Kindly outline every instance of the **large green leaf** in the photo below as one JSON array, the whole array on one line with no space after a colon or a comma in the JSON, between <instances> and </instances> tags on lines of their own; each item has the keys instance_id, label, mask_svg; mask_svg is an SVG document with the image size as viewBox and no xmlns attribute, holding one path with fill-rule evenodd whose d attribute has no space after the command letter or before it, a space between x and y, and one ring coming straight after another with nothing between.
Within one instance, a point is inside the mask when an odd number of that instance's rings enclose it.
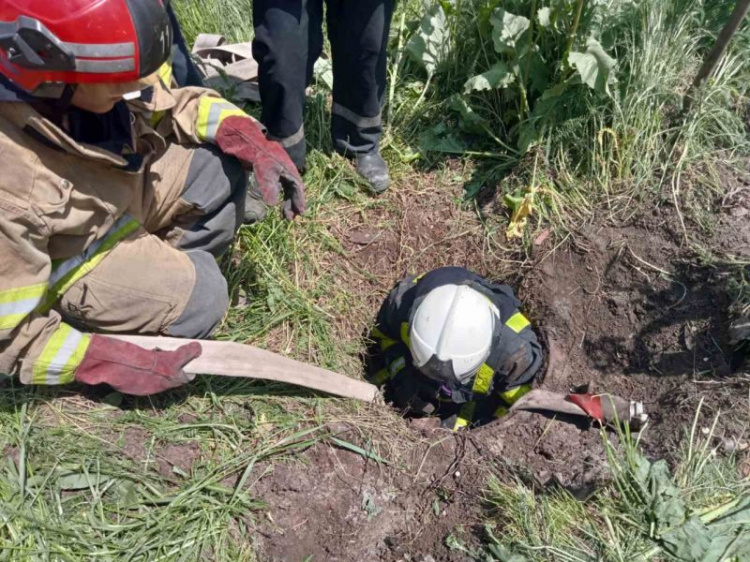
<instances>
[{"instance_id":1,"label":"large green leaf","mask_svg":"<svg viewBox=\"0 0 750 562\"><path fill-rule=\"evenodd\" d=\"M659 460L651 465L648 477L648 483L649 491L652 497L651 508L653 516L656 521L658 530L666 529L682 523L686 517L686 506L681 497L681 490L674 485L668 466L664 460Z\"/></svg>"},{"instance_id":2,"label":"large green leaf","mask_svg":"<svg viewBox=\"0 0 750 562\"><path fill-rule=\"evenodd\" d=\"M506 88L514 82L515 76L504 62L501 61L494 64L490 69L483 73L467 80L464 85L464 93L468 94L473 91L477 91Z\"/></svg>"},{"instance_id":3,"label":"large green leaf","mask_svg":"<svg viewBox=\"0 0 750 562\"><path fill-rule=\"evenodd\" d=\"M495 50L499 53L512 53L515 49L518 42L521 37L528 29L530 25L530 21L525 17L512 14L501 8L497 8L493 13L490 19L493 28L492 37Z\"/></svg>"},{"instance_id":4,"label":"large green leaf","mask_svg":"<svg viewBox=\"0 0 750 562\"><path fill-rule=\"evenodd\" d=\"M600 93L604 93L610 96L609 84L613 77L612 72L618 62L606 53L598 41L592 38L588 38L586 46L586 52L581 52L575 51L570 53L568 63L577 70L583 83L587 84L591 88Z\"/></svg>"},{"instance_id":5,"label":"large green leaf","mask_svg":"<svg viewBox=\"0 0 750 562\"><path fill-rule=\"evenodd\" d=\"M406 51L410 57L424 68L429 75L434 74L439 64L444 60L449 44L450 35L444 10L440 4L436 4L426 7L425 14L420 22L419 27L407 42Z\"/></svg>"}]
</instances>

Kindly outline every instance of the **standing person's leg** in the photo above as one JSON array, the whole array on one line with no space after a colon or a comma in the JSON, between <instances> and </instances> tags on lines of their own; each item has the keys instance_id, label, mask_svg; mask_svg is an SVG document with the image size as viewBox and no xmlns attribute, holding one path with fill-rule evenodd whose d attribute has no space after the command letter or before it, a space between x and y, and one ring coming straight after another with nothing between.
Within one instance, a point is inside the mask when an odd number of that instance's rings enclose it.
<instances>
[{"instance_id":1,"label":"standing person's leg","mask_svg":"<svg viewBox=\"0 0 750 562\"><path fill-rule=\"evenodd\" d=\"M172 73L177 83L180 87L191 86L204 86L203 80L200 74L190 57L190 51L185 40L180 26L177 17L171 4L167 4L167 9L173 33L172 60Z\"/></svg>"},{"instance_id":2,"label":"standing person's leg","mask_svg":"<svg viewBox=\"0 0 750 562\"><path fill-rule=\"evenodd\" d=\"M359 0L355 2L344 0L328 0L327 23L332 48L334 84L332 116L332 135L336 151L356 157L358 170L377 193L389 188L389 179L387 166L379 154L378 145L382 131L381 111L386 85L387 45L391 19L394 7L394 0Z\"/></svg>"},{"instance_id":3,"label":"standing person's leg","mask_svg":"<svg viewBox=\"0 0 750 562\"><path fill-rule=\"evenodd\" d=\"M277 140L282 144L299 170L305 170L306 145L304 135L303 118L306 87L312 78L312 68L322 49L322 0L255 0L253 7L255 37L253 41L253 55L259 64L259 84L262 106L261 122L268 128L270 138Z\"/></svg>"}]
</instances>

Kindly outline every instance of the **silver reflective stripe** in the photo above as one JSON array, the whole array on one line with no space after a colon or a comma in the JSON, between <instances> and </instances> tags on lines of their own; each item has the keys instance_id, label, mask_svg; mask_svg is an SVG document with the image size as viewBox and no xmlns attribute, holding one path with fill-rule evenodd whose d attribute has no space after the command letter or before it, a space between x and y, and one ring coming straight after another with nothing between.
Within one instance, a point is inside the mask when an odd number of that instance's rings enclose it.
<instances>
[{"instance_id":1,"label":"silver reflective stripe","mask_svg":"<svg viewBox=\"0 0 750 562\"><path fill-rule=\"evenodd\" d=\"M112 234L116 232L128 223L133 218L127 214L116 221L103 237L92 243L83 253L66 260L54 269L50 276L49 282L49 286L53 287L64 277L70 272L90 259L106 241Z\"/></svg>"},{"instance_id":2,"label":"silver reflective stripe","mask_svg":"<svg viewBox=\"0 0 750 562\"><path fill-rule=\"evenodd\" d=\"M391 377L395 377L399 372L405 368L406 362L404 357L399 357L392 362L389 369Z\"/></svg>"},{"instance_id":3,"label":"silver reflective stripe","mask_svg":"<svg viewBox=\"0 0 750 562\"><path fill-rule=\"evenodd\" d=\"M135 57L135 46L133 42L127 43L92 44L88 43L64 43L65 47L73 53L76 57L103 58Z\"/></svg>"},{"instance_id":4,"label":"silver reflective stripe","mask_svg":"<svg viewBox=\"0 0 750 562\"><path fill-rule=\"evenodd\" d=\"M46 375L46 384L51 385L58 384L59 376L75 352L84 334L72 328L58 351L56 356L48 367Z\"/></svg>"},{"instance_id":5,"label":"silver reflective stripe","mask_svg":"<svg viewBox=\"0 0 750 562\"><path fill-rule=\"evenodd\" d=\"M28 299L12 302L0 303L0 318L12 315L30 313L42 301L41 296Z\"/></svg>"},{"instance_id":6,"label":"silver reflective stripe","mask_svg":"<svg viewBox=\"0 0 750 562\"><path fill-rule=\"evenodd\" d=\"M206 138L212 141L216 138L216 133L220 122L220 118L222 111L239 109L235 105L228 102L213 103L209 111L207 129L206 134Z\"/></svg>"},{"instance_id":7,"label":"silver reflective stripe","mask_svg":"<svg viewBox=\"0 0 750 562\"><path fill-rule=\"evenodd\" d=\"M134 58L127 58L123 59L104 60L82 59L75 59L75 70L79 72L90 73L113 73L134 71L136 67Z\"/></svg>"},{"instance_id":8,"label":"silver reflective stripe","mask_svg":"<svg viewBox=\"0 0 750 562\"><path fill-rule=\"evenodd\" d=\"M274 140L280 143L283 147L287 148L296 145L304 139L304 124L297 132L290 136L282 138L280 138L269 135L269 139Z\"/></svg>"},{"instance_id":9,"label":"silver reflective stripe","mask_svg":"<svg viewBox=\"0 0 750 562\"><path fill-rule=\"evenodd\" d=\"M358 115L352 111L337 103L333 103L332 108L332 113L341 117L352 123L358 127L364 128L369 127L381 126L381 115L379 114L373 117L364 117Z\"/></svg>"}]
</instances>

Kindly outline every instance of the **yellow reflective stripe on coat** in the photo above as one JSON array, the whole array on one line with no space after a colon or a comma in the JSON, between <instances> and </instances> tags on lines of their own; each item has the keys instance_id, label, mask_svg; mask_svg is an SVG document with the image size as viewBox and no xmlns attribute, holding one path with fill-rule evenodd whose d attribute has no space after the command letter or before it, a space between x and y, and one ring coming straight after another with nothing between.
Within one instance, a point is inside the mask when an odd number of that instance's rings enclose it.
<instances>
[{"instance_id":1,"label":"yellow reflective stripe on coat","mask_svg":"<svg viewBox=\"0 0 750 562\"><path fill-rule=\"evenodd\" d=\"M410 327L408 322L403 322L400 327L400 335L401 339L406 345L410 347Z\"/></svg>"},{"instance_id":2,"label":"yellow reflective stripe on coat","mask_svg":"<svg viewBox=\"0 0 750 562\"><path fill-rule=\"evenodd\" d=\"M532 390L531 385L522 385L517 387L511 388L501 393L500 392L500 396L506 404L511 405L513 404L526 394Z\"/></svg>"},{"instance_id":3,"label":"yellow reflective stripe on coat","mask_svg":"<svg viewBox=\"0 0 750 562\"><path fill-rule=\"evenodd\" d=\"M50 290L38 311L47 312L61 296L77 281L97 266L118 243L139 228L140 224L129 215L124 215L112 226L104 236L93 243L83 253L68 259L54 263L49 282Z\"/></svg>"},{"instance_id":4,"label":"yellow reflective stripe on coat","mask_svg":"<svg viewBox=\"0 0 750 562\"><path fill-rule=\"evenodd\" d=\"M456 420L454 424L453 431L457 431L470 425L474 416L475 411L476 407L476 402L465 402L461 407L457 416Z\"/></svg>"},{"instance_id":5,"label":"yellow reflective stripe on coat","mask_svg":"<svg viewBox=\"0 0 750 562\"><path fill-rule=\"evenodd\" d=\"M494 370L484 362L480 367L476 375L472 388L472 393L485 394L489 393L494 375Z\"/></svg>"},{"instance_id":6,"label":"yellow reflective stripe on coat","mask_svg":"<svg viewBox=\"0 0 750 562\"><path fill-rule=\"evenodd\" d=\"M524 329L530 325L530 322L522 313L518 312L511 316L505 324L515 332L520 333Z\"/></svg>"},{"instance_id":7,"label":"yellow reflective stripe on coat","mask_svg":"<svg viewBox=\"0 0 750 562\"><path fill-rule=\"evenodd\" d=\"M15 328L32 312L33 312L42 300L48 288L47 282L32 285L4 290L0 291L0 330L6 330Z\"/></svg>"},{"instance_id":8,"label":"yellow reflective stripe on coat","mask_svg":"<svg viewBox=\"0 0 750 562\"><path fill-rule=\"evenodd\" d=\"M196 134L202 141L214 142L219 127L222 121L228 117L235 116L249 117L245 112L233 104L221 98L205 96L200 99L198 110L198 116L196 124Z\"/></svg>"},{"instance_id":9,"label":"yellow reflective stripe on coat","mask_svg":"<svg viewBox=\"0 0 750 562\"><path fill-rule=\"evenodd\" d=\"M82 333L63 323L56 330L48 340L42 352L33 365L31 384L48 385L53 385L70 383L74 380L75 370L80 364L90 343L90 335Z\"/></svg>"},{"instance_id":10,"label":"yellow reflective stripe on coat","mask_svg":"<svg viewBox=\"0 0 750 562\"><path fill-rule=\"evenodd\" d=\"M371 338L377 340L379 343L380 350L384 352L389 348L398 343L397 341L389 337L377 328L373 328L371 334Z\"/></svg>"},{"instance_id":11,"label":"yellow reflective stripe on coat","mask_svg":"<svg viewBox=\"0 0 750 562\"><path fill-rule=\"evenodd\" d=\"M375 373L372 380L373 384L377 385L381 385L390 379L390 372L386 369L381 369Z\"/></svg>"}]
</instances>

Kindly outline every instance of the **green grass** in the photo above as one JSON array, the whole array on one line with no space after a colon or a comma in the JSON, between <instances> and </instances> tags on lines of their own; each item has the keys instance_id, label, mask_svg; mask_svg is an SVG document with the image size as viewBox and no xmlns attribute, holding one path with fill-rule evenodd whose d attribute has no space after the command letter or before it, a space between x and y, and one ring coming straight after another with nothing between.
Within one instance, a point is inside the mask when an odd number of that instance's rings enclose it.
<instances>
[{"instance_id":1,"label":"green grass","mask_svg":"<svg viewBox=\"0 0 750 562\"><path fill-rule=\"evenodd\" d=\"M662 461L647 460L639 450L638 442L627 433L620 433L621 446L615 448L603 433L614 478L613 483L598 491L593 499L581 503L563 489L540 495L533 492L521 479L490 480L485 499L491 515L486 524L488 559L512 562L557 560L565 562L679 560L687 562L703 562L723 560L743 560L749 546L750 480L738 477L735 455L718 456L712 440L713 433L700 437L695 430L701 418L699 406L691 432L686 435L684 448L678 456L674 472ZM688 547L699 535L705 536L712 545L704 549L693 544L693 554L686 554Z\"/></svg>"},{"instance_id":2,"label":"green grass","mask_svg":"<svg viewBox=\"0 0 750 562\"><path fill-rule=\"evenodd\" d=\"M384 459L409 436L394 412L317 396L278 384L200 377L188 388L150 399L127 400L116 394L90 399L65 390L26 388L14 381L0 381L0 553L0 560L253 560L252 519L263 516L263 505L253 488L270 462L290 462L300 450L330 438L327 423L349 420ZM532 221L526 239L529 244L534 230L551 224L560 238L597 213L620 217L639 211L633 200L659 204L676 198L689 228L711 222L711 196L721 187L710 181L712 161L718 157L729 166L747 151L747 137L741 123L750 71L739 47L748 43L745 31L684 125L675 118L681 94L707 45L704 28L715 34L721 13L699 16L710 2L647 0L637 18L622 22L618 58L628 74L621 79L618 97L607 106L586 108L584 115L556 129L537 150L521 161L492 145L489 156L459 155L462 173L487 186L517 165L501 186L506 192L539 183L549 192ZM265 222L241 229L232 259L225 266L234 304L217 337L256 345L360 377L361 332L375 313L374 305L402 272L396 270L388 280L349 266L336 229L345 216L384 216L384 226L398 233L393 198L371 199L348 162L330 154L328 93L318 88L307 109L309 215L303 220L285 223L274 210ZM596 552L617 561L654 546L644 519L646 508L613 488L582 505L563 493L537 495L519 481L498 478L490 484L486 501L493 514L487 546L503 547L535 560L595 559ZM424 73L396 48L406 42L422 12L420 1L399 1L392 34L386 132L382 149L394 175L393 197L419 197L419 180L427 172L452 175L443 155L421 149L420 133L439 122L454 126L445 105L449 89L466 81L468 51L458 52L426 91ZM747 490L747 481L738 482L731 462L717 462L703 448L677 469L678 484L692 510L712 507ZM189 40L199 32L222 33L232 42L251 38L252 0L173 0ZM516 264L519 255L503 241L506 218L483 217L487 247ZM619 483L628 484L634 460L613 453L612 463L622 468ZM196 451L187 471L172 457L174 447ZM579 558L563 554L573 541L582 549ZM739 277L738 292L749 300L746 281ZM472 20L454 21L457 31L471 28Z\"/></svg>"}]
</instances>

